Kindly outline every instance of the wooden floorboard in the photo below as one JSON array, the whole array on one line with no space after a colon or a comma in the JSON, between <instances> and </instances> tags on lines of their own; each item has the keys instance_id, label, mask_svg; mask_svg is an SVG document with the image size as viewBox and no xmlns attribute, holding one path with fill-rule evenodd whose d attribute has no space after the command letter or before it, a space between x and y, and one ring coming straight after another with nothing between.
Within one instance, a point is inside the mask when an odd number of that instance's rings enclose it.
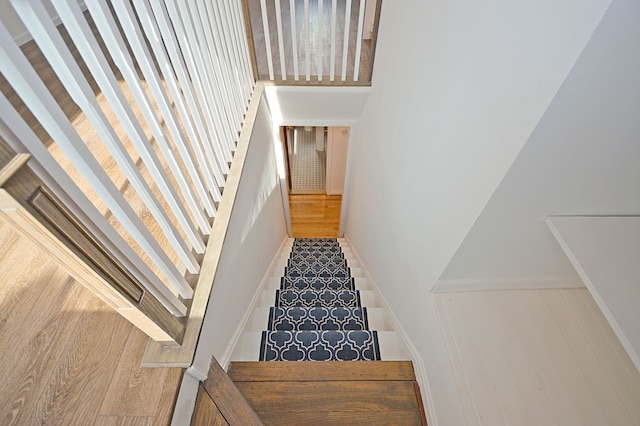
<instances>
[{"instance_id":1,"label":"wooden floorboard","mask_svg":"<svg viewBox=\"0 0 640 426\"><path fill-rule=\"evenodd\" d=\"M120 389L121 377L139 377L139 363L147 338L130 324L49 260L28 241L14 233L4 222L0 222L0 276L16 278L2 280L0 288L0 424L94 424L108 392ZM167 369L162 372L154 371L153 387L160 390L153 394L154 404L149 406L149 381L127 381L126 402L110 396L109 413L113 419L126 418L121 424L169 424L182 374L182 369ZM114 378L117 369L118 377Z\"/></svg>"},{"instance_id":2,"label":"wooden floorboard","mask_svg":"<svg viewBox=\"0 0 640 426\"><path fill-rule=\"evenodd\" d=\"M411 362L385 362L231 362L228 373L240 391L266 425L310 425L343 424L347 425L378 424L418 425L425 424L419 391Z\"/></svg>"},{"instance_id":3,"label":"wooden floorboard","mask_svg":"<svg viewBox=\"0 0 640 426\"><path fill-rule=\"evenodd\" d=\"M232 362L229 367L228 374L234 382L252 381L257 382L264 381L268 382L285 380L294 381L415 381L415 375L411 361L379 361L345 362L337 361L335 362L309 363L261 362Z\"/></svg>"},{"instance_id":4,"label":"wooden floorboard","mask_svg":"<svg viewBox=\"0 0 640 426\"><path fill-rule=\"evenodd\" d=\"M163 384L167 381L168 368L150 368L144 369L139 367L147 342L141 332L134 328L131 332L118 363L115 367L115 373L108 388L102 405L99 412L100 415L153 416L160 410L163 391L163 386L158 386L159 382Z\"/></svg>"},{"instance_id":5,"label":"wooden floorboard","mask_svg":"<svg viewBox=\"0 0 640 426\"><path fill-rule=\"evenodd\" d=\"M363 412L372 411L385 412L417 410L417 402L412 381L325 381L293 382L286 382L237 382L236 385L258 413L271 411L284 412L297 412L350 411Z\"/></svg>"},{"instance_id":6,"label":"wooden floorboard","mask_svg":"<svg viewBox=\"0 0 640 426\"><path fill-rule=\"evenodd\" d=\"M204 390L205 389L200 385L198 392L197 399L198 403L195 406L191 424L197 426L201 425L214 426L227 426L229 425L220 412L215 404Z\"/></svg>"},{"instance_id":7,"label":"wooden floorboard","mask_svg":"<svg viewBox=\"0 0 640 426\"><path fill-rule=\"evenodd\" d=\"M398 411L381 413L376 411L362 412L353 412L326 411L322 412L278 413L279 412L260 413L261 419L266 426L296 426L345 425L363 426L361 425L386 426L396 425L399 426L417 426L422 424L419 417L416 416L414 412L404 411Z\"/></svg>"},{"instance_id":8,"label":"wooden floorboard","mask_svg":"<svg viewBox=\"0 0 640 426\"><path fill-rule=\"evenodd\" d=\"M292 236L295 238L306 238L310 237L327 238L337 238L340 225L341 195L303 194L291 194L289 198L292 229Z\"/></svg>"}]
</instances>

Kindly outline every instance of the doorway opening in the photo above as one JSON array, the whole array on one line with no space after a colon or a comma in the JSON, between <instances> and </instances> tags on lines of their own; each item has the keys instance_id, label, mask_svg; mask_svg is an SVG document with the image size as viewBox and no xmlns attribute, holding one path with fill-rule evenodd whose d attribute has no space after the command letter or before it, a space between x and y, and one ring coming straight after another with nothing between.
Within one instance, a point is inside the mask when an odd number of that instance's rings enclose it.
<instances>
[{"instance_id":1,"label":"doorway opening","mask_svg":"<svg viewBox=\"0 0 640 426\"><path fill-rule=\"evenodd\" d=\"M292 238L309 238L313 237L334 238L339 236L343 192L347 160L347 156L350 131L349 127L307 126L286 126L281 128L281 134L284 147L290 210Z\"/></svg>"}]
</instances>

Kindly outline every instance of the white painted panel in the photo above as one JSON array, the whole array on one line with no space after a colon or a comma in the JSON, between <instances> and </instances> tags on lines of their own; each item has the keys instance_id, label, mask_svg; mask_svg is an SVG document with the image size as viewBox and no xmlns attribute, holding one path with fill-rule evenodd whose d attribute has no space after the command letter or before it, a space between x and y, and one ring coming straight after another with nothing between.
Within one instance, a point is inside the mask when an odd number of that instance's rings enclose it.
<instances>
[{"instance_id":1,"label":"white painted panel","mask_svg":"<svg viewBox=\"0 0 640 426\"><path fill-rule=\"evenodd\" d=\"M265 90L275 125L294 125L323 126L332 125L336 126L353 124L359 119L370 90L368 87L303 87L281 86L267 86Z\"/></svg>"},{"instance_id":2,"label":"white painted panel","mask_svg":"<svg viewBox=\"0 0 640 426\"><path fill-rule=\"evenodd\" d=\"M592 308L594 304L586 289L510 291L445 293L437 295L439 313L463 403L465 417L469 425L491 424L522 425L637 425L640 418L640 371L626 369L630 362L622 350L620 343L602 315Z\"/></svg>"},{"instance_id":3,"label":"white painted panel","mask_svg":"<svg viewBox=\"0 0 640 426\"><path fill-rule=\"evenodd\" d=\"M544 218L551 215L640 215L640 168L637 160L640 156L640 123L633 112L640 110L640 51L635 44L640 38L640 5L636 2L616 1L609 10L524 147L461 245L441 277L446 280L478 279L551 278L574 279L578 277L544 223Z\"/></svg>"},{"instance_id":4,"label":"white painted panel","mask_svg":"<svg viewBox=\"0 0 640 426\"><path fill-rule=\"evenodd\" d=\"M638 369L640 369L640 311L639 307L640 297L640 217L549 217L546 222L601 309L624 346Z\"/></svg>"},{"instance_id":5,"label":"white painted panel","mask_svg":"<svg viewBox=\"0 0 640 426\"><path fill-rule=\"evenodd\" d=\"M341 195L343 192L345 180L347 157L349 149L350 129L347 127L330 127L329 130L327 146L327 160L326 183L326 193L329 195Z\"/></svg>"}]
</instances>

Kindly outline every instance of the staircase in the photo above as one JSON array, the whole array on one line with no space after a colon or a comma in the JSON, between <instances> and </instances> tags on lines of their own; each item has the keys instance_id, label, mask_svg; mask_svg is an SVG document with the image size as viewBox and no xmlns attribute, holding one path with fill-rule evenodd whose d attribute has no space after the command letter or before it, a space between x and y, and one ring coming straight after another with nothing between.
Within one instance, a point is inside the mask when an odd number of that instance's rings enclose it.
<instances>
[{"instance_id":1,"label":"staircase","mask_svg":"<svg viewBox=\"0 0 640 426\"><path fill-rule=\"evenodd\" d=\"M291 239L284 245L279 259L248 324L247 329L236 348L232 361L282 361L411 360L409 353L398 333L394 331L390 321L345 239Z\"/></svg>"},{"instance_id":2,"label":"staircase","mask_svg":"<svg viewBox=\"0 0 640 426\"><path fill-rule=\"evenodd\" d=\"M346 241L342 239L290 239L286 244L232 358L228 374L263 422L268 425L369 424L391 424L414 425L426 424L419 390L408 351L389 320Z\"/></svg>"}]
</instances>

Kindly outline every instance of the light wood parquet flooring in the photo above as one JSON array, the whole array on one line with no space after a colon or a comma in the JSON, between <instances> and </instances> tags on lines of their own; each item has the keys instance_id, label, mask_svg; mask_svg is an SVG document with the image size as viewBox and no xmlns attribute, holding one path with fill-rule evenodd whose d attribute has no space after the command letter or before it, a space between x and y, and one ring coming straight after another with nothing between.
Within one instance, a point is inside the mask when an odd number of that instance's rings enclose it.
<instances>
[{"instance_id":1,"label":"light wood parquet flooring","mask_svg":"<svg viewBox=\"0 0 640 426\"><path fill-rule=\"evenodd\" d=\"M177 393L183 373L182 369L141 369L139 366L148 338L81 285L43 254L30 241L20 236L7 224L0 220L0 354L0 424L95 424L106 425L125 424L162 425L170 422ZM152 233L158 237L162 246L175 258L155 223L112 158L102 145L92 126L68 95L35 44L31 41L21 47L78 132L116 184L140 213ZM104 205L99 202L69 161L0 76L0 89L10 100L64 168L126 239L130 239ZM89 79L98 100L112 122L117 122L96 85ZM115 128L129 149L131 144L121 129ZM125 95L130 96L128 87L121 81ZM154 144L149 129L145 128L149 141ZM141 170L146 179L148 174L143 165ZM140 112L132 101L136 114L140 117ZM141 255L146 258L139 247L133 246ZM62 27L61 34L68 40Z\"/></svg>"},{"instance_id":2,"label":"light wood parquet flooring","mask_svg":"<svg viewBox=\"0 0 640 426\"><path fill-rule=\"evenodd\" d=\"M341 196L337 195L309 194L290 194L289 199L292 228L292 237L297 238L337 238L340 224Z\"/></svg>"}]
</instances>

